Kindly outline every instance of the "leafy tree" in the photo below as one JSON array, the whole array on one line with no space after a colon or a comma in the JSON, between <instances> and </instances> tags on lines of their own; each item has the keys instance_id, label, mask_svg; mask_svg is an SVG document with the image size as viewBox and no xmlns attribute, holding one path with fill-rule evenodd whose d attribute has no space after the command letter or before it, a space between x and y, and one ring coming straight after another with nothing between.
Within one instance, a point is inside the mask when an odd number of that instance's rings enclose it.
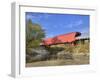
<instances>
[{"instance_id":1,"label":"leafy tree","mask_svg":"<svg viewBox=\"0 0 100 80\"><path fill-rule=\"evenodd\" d=\"M26 24L26 47L29 48L34 48L39 47L42 40L45 36L45 32L44 31L39 24L34 23L33 24L31 20L28 20Z\"/></svg>"}]
</instances>

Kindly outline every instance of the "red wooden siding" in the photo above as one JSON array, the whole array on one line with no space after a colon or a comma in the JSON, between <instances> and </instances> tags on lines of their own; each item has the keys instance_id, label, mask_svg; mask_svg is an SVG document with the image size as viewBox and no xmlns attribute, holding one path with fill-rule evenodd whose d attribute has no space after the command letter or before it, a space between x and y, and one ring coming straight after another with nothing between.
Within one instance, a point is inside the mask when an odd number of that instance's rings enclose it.
<instances>
[{"instance_id":1,"label":"red wooden siding","mask_svg":"<svg viewBox=\"0 0 100 80\"><path fill-rule=\"evenodd\" d=\"M75 38L81 35L81 33L79 32L72 32L70 33L69 33L61 35L56 36L52 38L48 38L43 40L42 45L50 45L64 43L70 43L75 41L77 39Z\"/></svg>"}]
</instances>

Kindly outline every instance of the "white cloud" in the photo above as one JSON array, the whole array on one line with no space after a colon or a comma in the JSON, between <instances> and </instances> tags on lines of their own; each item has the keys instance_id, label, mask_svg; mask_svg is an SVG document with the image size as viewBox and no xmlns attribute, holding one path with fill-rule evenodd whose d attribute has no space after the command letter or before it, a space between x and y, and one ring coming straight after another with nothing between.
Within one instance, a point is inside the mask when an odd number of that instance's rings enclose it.
<instances>
[{"instance_id":1,"label":"white cloud","mask_svg":"<svg viewBox=\"0 0 100 80\"><path fill-rule=\"evenodd\" d=\"M52 33L48 33L47 35L46 33L46 38L49 38L54 36L54 34Z\"/></svg>"},{"instance_id":2,"label":"white cloud","mask_svg":"<svg viewBox=\"0 0 100 80\"><path fill-rule=\"evenodd\" d=\"M76 22L75 21L74 26L78 26L84 23L82 22L84 21L80 20Z\"/></svg>"},{"instance_id":3,"label":"white cloud","mask_svg":"<svg viewBox=\"0 0 100 80\"><path fill-rule=\"evenodd\" d=\"M71 23L67 25L68 28L72 28L74 26L73 23Z\"/></svg>"},{"instance_id":4,"label":"white cloud","mask_svg":"<svg viewBox=\"0 0 100 80\"><path fill-rule=\"evenodd\" d=\"M86 26L81 29L81 33L89 33L90 31L88 26Z\"/></svg>"},{"instance_id":5,"label":"white cloud","mask_svg":"<svg viewBox=\"0 0 100 80\"><path fill-rule=\"evenodd\" d=\"M71 22L69 24L68 23L66 27L70 28L77 27L83 24L83 21L81 20L77 20L79 21Z\"/></svg>"},{"instance_id":6,"label":"white cloud","mask_svg":"<svg viewBox=\"0 0 100 80\"><path fill-rule=\"evenodd\" d=\"M49 17L53 16L45 13L43 17L46 19L51 18Z\"/></svg>"}]
</instances>

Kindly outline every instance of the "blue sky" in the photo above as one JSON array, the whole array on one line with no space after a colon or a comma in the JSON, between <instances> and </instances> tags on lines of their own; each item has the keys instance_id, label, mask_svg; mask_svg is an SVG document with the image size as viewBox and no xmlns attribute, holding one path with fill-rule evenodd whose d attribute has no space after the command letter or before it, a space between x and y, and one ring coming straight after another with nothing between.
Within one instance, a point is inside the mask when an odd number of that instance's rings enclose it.
<instances>
[{"instance_id":1,"label":"blue sky","mask_svg":"<svg viewBox=\"0 0 100 80\"><path fill-rule=\"evenodd\" d=\"M38 13L34 12L36 13L32 12L26 12L26 20L27 20L31 19L32 21L32 23L36 23L40 25L41 25L41 27L45 30L46 34L46 38L51 37L58 36L56 35L63 34L71 32L76 32L74 31L81 32L83 34L85 34L85 36L89 36L89 25L90 27L89 23L90 25L89 20L89 15L80 15L76 14L78 15L74 14L60 14L56 13L58 14L48 13Z\"/></svg>"}]
</instances>

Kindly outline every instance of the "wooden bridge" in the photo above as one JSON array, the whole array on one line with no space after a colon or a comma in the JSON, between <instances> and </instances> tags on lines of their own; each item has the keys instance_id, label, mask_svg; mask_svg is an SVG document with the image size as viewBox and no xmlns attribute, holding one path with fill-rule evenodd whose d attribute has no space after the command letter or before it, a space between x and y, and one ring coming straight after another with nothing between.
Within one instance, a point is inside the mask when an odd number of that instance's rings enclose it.
<instances>
[{"instance_id":1,"label":"wooden bridge","mask_svg":"<svg viewBox=\"0 0 100 80\"><path fill-rule=\"evenodd\" d=\"M79 32L70 32L72 33L68 33L56 36L52 38L48 38L43 40L42 43L42 45L46 46L51 45L62 44L67 43L71 43L73 46L74 44L77 39L77 37L81 36L81 33Z\"/></svg>"}]
</instances>

